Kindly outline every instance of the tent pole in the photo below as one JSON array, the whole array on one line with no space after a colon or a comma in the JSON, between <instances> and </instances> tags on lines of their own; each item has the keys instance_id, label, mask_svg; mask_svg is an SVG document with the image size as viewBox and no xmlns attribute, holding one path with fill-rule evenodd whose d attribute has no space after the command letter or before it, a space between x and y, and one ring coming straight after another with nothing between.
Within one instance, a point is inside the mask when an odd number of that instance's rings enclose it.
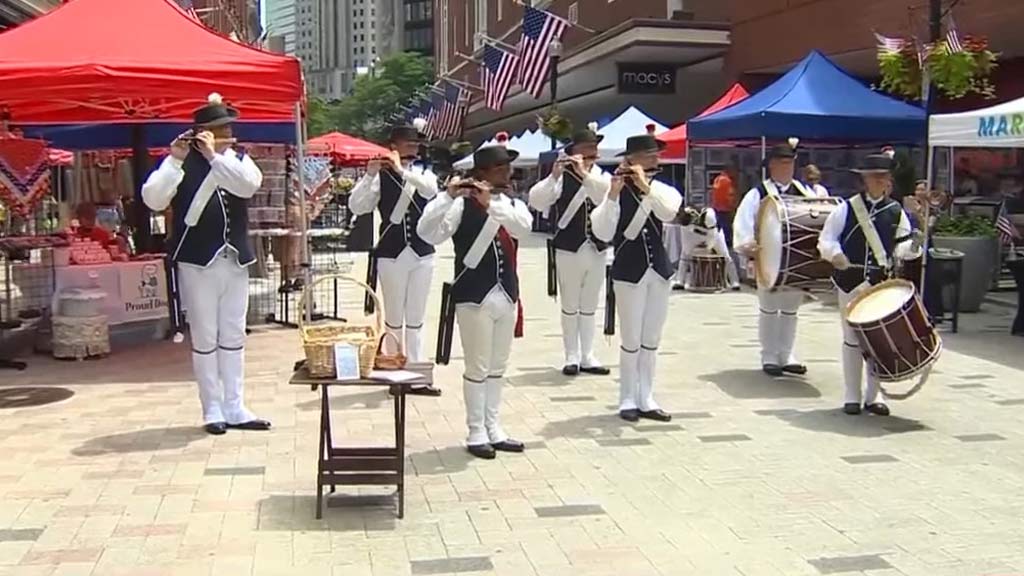
<instances>
[{"instance_id":1,"label":"tent pole","mask_svg":"<svg viewBox=\"0 0 1024 576\"><path fill-rule=\"evenodd\" d=\"M766 171L765 161L767 153L766 144L766 139L763 135L761 138L761 179L764 180L767 178Z\"/></svg>"},{"instance_id":2,"label":"tent pole","mask_svg":"<svg viewBox=\"0 0 1024 576\"><path fill-rule=\"evenodd\" d=\"M312 323L312 310L314 305L312 291L312 271L309 246L307 214L307 207L304 183L304 134L301 102L297 102L295 106L296 138L295 154L298 195L300 203L300 233L303 276L304 281L303 288L303 299L306 304L304 312L306 324Z\"/></svg>"},{"instance_id":3,"label":"tent pole","mask_svg":"<svg viewBox=\"0 0 1024 576\"><path fill-rule=\"evenodd\" d=\"M691 205L692 199L693 197L691 185L690 156L690 142L688 137L685 144L684 186L684 205Z\"/></svg>"},{"instance_id":4,"label":"tent pole","mask_svg":"<svg viewBox=\"0 0 1024 576\"><path fill-rule=\"evenodd\" d=\"M930 207L931 203L929 200L924 207L924 220L920 225L924 238L922 245L921 268L920 276L918 280L918 293L923 297L925 289L925 284L926 272L928 261L927 257L930 246L930 237L931 233L930 228ZM927 151L926 169L927 189L929 192L933 189L934 181L933 171L934 167L935 148L929 144Z\"/></svg>"}]
</instances>

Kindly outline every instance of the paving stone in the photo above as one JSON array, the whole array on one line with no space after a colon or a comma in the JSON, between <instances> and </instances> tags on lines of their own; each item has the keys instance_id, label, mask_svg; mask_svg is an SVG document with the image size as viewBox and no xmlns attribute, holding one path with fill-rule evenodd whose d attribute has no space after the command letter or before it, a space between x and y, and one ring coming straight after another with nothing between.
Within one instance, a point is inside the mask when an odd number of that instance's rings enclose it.
<instances>
[{"instance_id":1,"label":"paving stone","mask_svg":"<svg viewBox=\"0 0 1024 576\"><path fill-rule=\"evenodd\" d=\"M261 466L255 466L251 467L235 467L213 468L206 468L203 475L210 476L261 476L265 474L265 467Z\"/></svg>"},{"instance_id":2,"label":"paving stone","mask_svg":"<svg viewBox=\"0 0 1024 576\"><path fill-rule=\"evenodd\" d=\"M959 440L968 443L980 442L999 441L1006 440L1006 438L1000 435L992 433L983 433L979 434L954 436Z\"/></svg>"},{"instance_id":3,"label":"paving stone","mask_svg":"<svg viewBox=\"0 0 1024 576\"><path fill-rule=\"evenodd\" d=\"M594 440L601 446L606 447L626 447L651 445L651 441L646 438L598 438Z\"/></svg>"},{"instance_id":4,"label":"paving stone","mask_svg":"<svg viewBox=\"0 0 1024 576\"><path fill-rule=\"evenodd\" d=\"M495 569L490 558L485 556L478 557L444 558L432 560L421 560L410 562L411 574L418 575L447 574L470 572L485 572Z\"/></svg>"},{"instance_id":5,"label":"paving stone","mask_svg":"<svg viewBox=\"0 0 1024 576\"><path fill-rule=\"evenodd\" d=\"M1024 399L1017 398L1019 399L1009 399L996 401L995 403L1001 406L1019 406L1024 405Z\"/></svg>"},{"instance_id":6,"label":"paving stone","mask_svg":"<svg viewBox=\"0 0 1024 576\"><path fill-rule=\"evenodd\" d=\"M564 505L562 506L538 507L535 510L537 516L542 518L561 517L586 516L601 515L606 513L600 505Z\"/></svg>"},{"instance_id":7,"label":"paving stone","mask_svg":"<svg viewBox=\"0 0 1024 576\"><path fill-rule=\"evenodd\" d=\"M874 555L844 556L830 557L822 557L810 560L808 562L822 574L835 574L853 572L863 572L877 570L886 570L892 568L892 565L878 554Z\"/></svg>"},{"instance_id":8,"label":"paving stone","mask_svg":"<svg viewBox=\"0 0 1024 576\"><path fill-rule=\"evenodd\" d=\"M0 529L0 542L31 542L37 540L44 531L43 529Z\"/></svg>"},{"instance_id":9,"label":"paving stone","mask_svg":"<svg viewBox=\"0 0 1024 576\"><path fill-rule=\"evenodd\" d=\"M848 463L853 464L863 464L882 463L897 462L900 460L895 457L887 454L866 454L862 455L841 456L841 458Z\"/></svg>"},{"instance_id":10,"label":"paving stone","mask_svg":"<svg viewBox=\"0 0 1024 576\"><path fill-rule=\"evenodd\" d=\"M551 402L556 403L590 402L592 401L596 401L596 397L592 396L581 395L577 396L553 396L549 398Z\"/></svg>"},{"instance_id":11,"label":"paving stone","mask_svg":"<svg viewBox=\"0 0 1024 576\"><path fill-rule=\"evenodd\" d=\"M751 441L750 437L744 434L722 434L720 435L708 435L698 436L698 438L701 442L708 443L721 443L734 442Z\"/></svg>"}]
</instances>

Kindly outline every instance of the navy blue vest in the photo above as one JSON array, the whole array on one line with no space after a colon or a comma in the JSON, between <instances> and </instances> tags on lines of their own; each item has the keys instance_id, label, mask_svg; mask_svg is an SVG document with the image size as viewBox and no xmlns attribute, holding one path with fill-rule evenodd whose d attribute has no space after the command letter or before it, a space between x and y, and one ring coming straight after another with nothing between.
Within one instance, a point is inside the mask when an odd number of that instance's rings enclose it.
<instances>
[{"instance_id":1,"label":"navy blue vest","mask_svg":"<svg viewBox=\"0 0 1024 576\"><path fill-rule=\"evenodd\" d=\"M877 262L868 245L865 235L858 223L853 208L848 206L843 230L840 237L840 242L843 252L853 266L845 270L834 270L833 280L839 288L846 292L850 292L866 280L871 284L877 284L886 278L886 272L882 269L884 263ZM872 207L865 197L865 204L887 254L891 259L894 253L896 233L902 212L900 204L890 198L884 199ZM867 264L867 268L860 267Z\"/></svg>"},{"instance_id":2,"label":"navy blue vest","mask_svg":"<svg viewBox=\"0 0 1024 576\"><path fill-rule=\"evenodd\" d=\"M248 234L248 201L219 188L212 195L195 226L189 228L185 223L185 217L193 198L211 169L209 162L196 150L191 150L183 162L184 176L171 203L173 214L173 237L170 241L172 259L177 262L207 267L221 250L228 246L237 251L239 264L248 265L255 261Z\"/></svg>"},{"instance_id":3,"label":"navy blue vest","mask_svg":"<svg viewBox=\"0 0 1024 576\"><path fill-rule=\"evenodd\" d=\"M475 269L467 269L463 263L464 258L474 243L488 216L481 206L474 201L463 198L464 206L461 221L452 238L455 250L455 260L454 264L455 280L452 289L452 296L455 303L471 303L480 304L496 285L500 285L513 302L519 301L519 283L517 274L502 246L497 233Z\"/></svg>"},{"instance_id":4,"label":"navy blue vest","mask_svg":"<svg viewBox=\"0 0 1024 576\"><path fill-rule=\"evenodd\" d=\"M641 198L631 183L627 183L619 195L620 215L614 239L615 255L612 267L612 279L634 284L639 283L649 267L653 268L655 272L667 280L674 274L663 240L663 224L653 213L649 214L641 231L634 240L629 240L623 235L640 206Z\"/></svg>"},{"instance_id":5,"label":"navy blue vest","mask_svg":"<svg viewBox=\"0 0 1024 576\"><path fill-rule=\"evenodd\" d=\"M581 187L579 177L566 171L562 178L562 191L555 203L554 215L552 219L555 225L555 235L553 239L554 248L571 252L576 252L588 240L592 242L597 250L601 251L607 248L608 244L597 239L592 232L590 214L597 207L588 196L564 229L558 229L557 224L567 210L572 199Z\"/></svg>"},{"instance_id":6,"label":"navy blue vest","mask_svg":"<svg viewBox=\"0 0 1024 576\"><path fill-rule=\"evenodd\" d=\"M797 189L795 179L785 191L779 190L780 195L785 196L789 196L804 197L804 195ZM757 183L757 189L762 200L768 195L768 193L763 180ZM776 188L778 188L778 184L776 182ZM807 189L806 184L803 188Z\"/></svg>"},{"instance_id":7,"label":"navy blue vest","mask_svg":"<svg viewBox=\"0 0 1024 576\"><path fill-rule=\"evenodd\" d=\"M379 240L375 250L376 257L391 259L398 257L406 246L410 246L418 256L422 257L435 253L434 247L420 238L416 232L418 222L426 205L430 201L417 192L414 193L402 222L397 224L391 222L390 217L401 195L404 183L402 177L393 170L380 170L380 198L378 206L381 217Z\"/></svg>"}]
</instances>

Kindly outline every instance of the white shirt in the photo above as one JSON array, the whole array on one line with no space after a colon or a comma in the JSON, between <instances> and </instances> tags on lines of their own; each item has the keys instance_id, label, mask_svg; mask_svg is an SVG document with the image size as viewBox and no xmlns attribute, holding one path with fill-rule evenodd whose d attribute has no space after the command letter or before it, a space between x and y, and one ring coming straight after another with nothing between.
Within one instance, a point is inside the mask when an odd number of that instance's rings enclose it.
<instances>
[{"instance_id":1,"label":"white shirt","mask_svg":"<svg viewBox=\"0 0 1024 576\"><path fill-rule=\"evenodd\" d=\"M844 238L841 237L847 218L849 210L849 200L843 202L829 214L820 233L817 247L823 260L832 261L838 254L843 254L842 245ZM890 256L903 260L913 259L921 255L921 249L913 250L912 240L908 239L896 244L894 254ZM896 233L896 238L903 238L909 236L912 231L910 221L902 207ZM877 205L886 197L874 200L865 195L866 204L870 215L875 214Z\"/></svg>"},{"instance_id":2,"label":"white shirt","mask_svg":"<svg viewBox=\"0 0 1024 576\"><path fill-rule=\"evenodd\" d=\"M539 212L544 212L557 202L563 190L563 177L573 178L577 175L566 176L563 170L563 174L556 178L553 174L539 181L530 188L529 195L529 206ZM601 204L611 185L611 175L595 164L581 180L581 187L585 192L588 198L595 204Z\"/></svg>"},{"instance_id":3,"label":"white shirt","mask_svg":"<svg viewBox=\"0 0 1024 576\"><path fill-rule=\"evenodd\" d=\"M642 202L646 204L654 215L664 222L673 222L682 203L682 195L674 188L657 180L650 180L650 192L642 197ZM597 238L603 242L609 243L613 241L620 215L621 209L618 199L611 199L607 194L603 201L591 214L592 231ZM619 194L626 194L631 193L624 187Z\"/></svg>"},{"instance_id":4,"label":"white shirt","mask_svg":"<svg viewBox=\"0 0 1024 576\"><path fill-rule=\"evenodd\" d=\"M460 225L466 199L463 197L453 198L447 193L438 194L427 204L417 226L417 234L426 242L437 245L452 237ZM515 238L522 238L532 232L532 216L526 204L519 200L512 199L501 193L492 195L487 214L492 217Z\"/></svg>"},{"instance_id":5,"label":"white shirt","mask_svg":"<svg viewBox=\"0 0 1024 576\"><path fill-rule=\"evenodd\" d=\"M262 184L262 173L249 155L240 155L231 148L220 154L215 154L210 163L210 171L206 179L214 178L215 186L209 188L211 195L204 198L194 198L193 203L199 203L200 208L204 207L214 191L219 188L237 197L245 199L253 197ZM156 170L149 175L141 190L143 201L152 211L159 212L167 208L176 194L179 185L184 177L183 161L167 155Z\"/></svg>"},{"instance_id":6,"label":"white shirt","mask_svg":"<svg viewBox=\"0 0 1024 576\"><path fill-rule=\"evenodd\" d=\"M380 172L374 175L364 174L352 188L348 201L349 209L356 215L370 214L378 205L380 198ZM399 174L407 186L411 185L419 195L428 200L434 198L438 192L437 177L428 169L411 164L398 170Z\"/></svg>"}]
</instances>

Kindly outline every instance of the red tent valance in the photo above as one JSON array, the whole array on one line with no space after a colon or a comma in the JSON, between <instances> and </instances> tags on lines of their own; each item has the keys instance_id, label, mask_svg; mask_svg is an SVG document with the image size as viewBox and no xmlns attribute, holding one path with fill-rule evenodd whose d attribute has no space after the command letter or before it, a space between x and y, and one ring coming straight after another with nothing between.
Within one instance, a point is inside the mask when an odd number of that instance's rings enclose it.
<instances>
[{"instance_id":1,"label":"red tent valance","mask_svg":"<svg viewBox=\"0 0 1024 576\"><path fill-rule=\"evenodd\" d=\"M329 155L337 163L347 165L363 164L370 160L388 153L387 148L338 132L332 132L309 140L307 144L307 152L314 155L318 154Z\"/></svg>"},{"instance_id":2,"label":"red tent valance","mask_svg":"<svg viewBox=\"0 0 1024 576\"><path fill-rule=\"evenodd\" d=\"M662 154L662 158L669 159L685 159L686 154L687 130L685 123L657 136L657 139L666 143L666 147ZM749 97L749 93L739 84L734 84L722 97L695 117L703 117L728 107Z\"/></svg>"},{"instance_id":3,"label":"red tent valance","mask_svg":"<svg viewBox=\"0 0 1024 576\"><path fill-rule=\"evenodd\" d=\"M212 31L186 15L172 0L72 0L47 14L0 35L0 110L7 109L12 121L20 124L149 121L189 121L193 110L204 104L209 93L217 92L241 111L243 120L280 121L294 119L294 105L304 97L299 60L250 48Z\"/></svg>"}]
</instances>

